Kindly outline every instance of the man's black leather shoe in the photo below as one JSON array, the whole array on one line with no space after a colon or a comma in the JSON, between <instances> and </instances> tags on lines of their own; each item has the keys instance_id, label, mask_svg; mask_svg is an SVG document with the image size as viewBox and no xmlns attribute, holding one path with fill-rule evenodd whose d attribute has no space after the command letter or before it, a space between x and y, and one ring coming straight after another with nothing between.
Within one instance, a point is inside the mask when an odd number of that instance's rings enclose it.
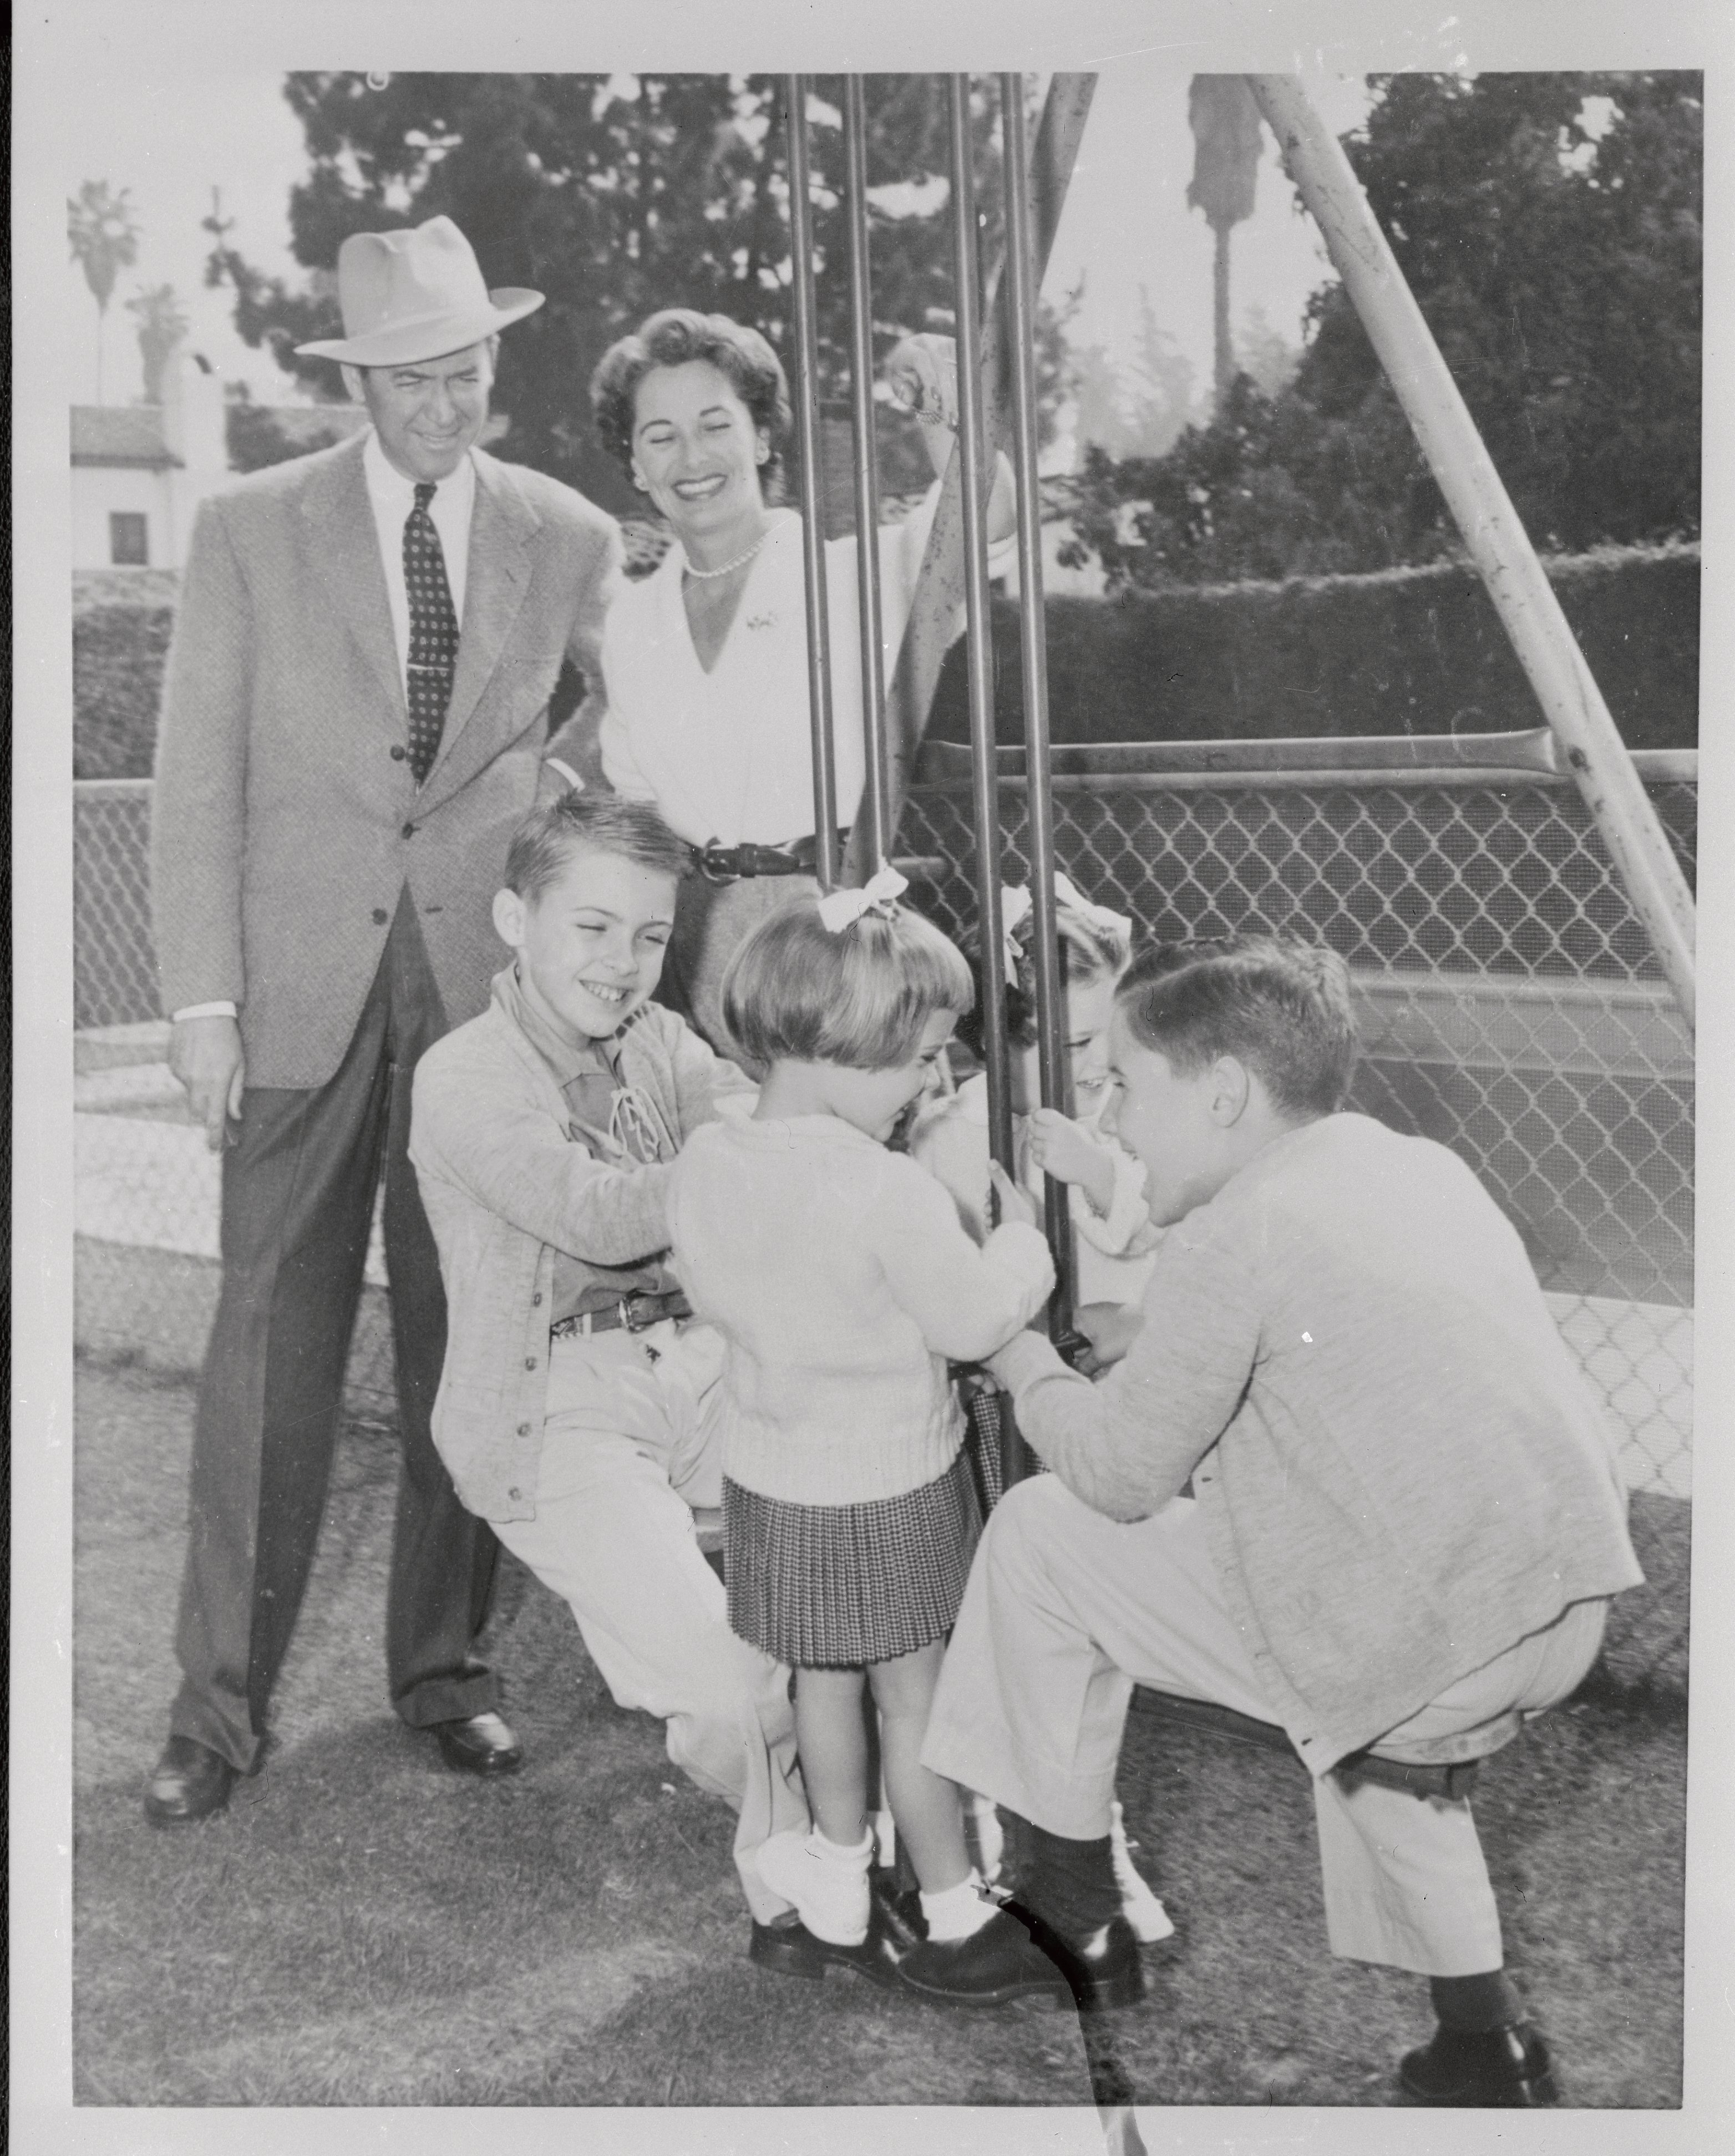
<instances>
[{"instance_id":1,"label":"man's black leather shoe","mask_svg":"<svg viewBox=\"0 0 1735 2156\"><path fill-rule=\"evenodd\" d=\"M522 1763L522 1750L513 1732L500 1715L491 1712L431 1725L447 1765L453 1769L481 1776L495 1776L516 1772Z\"/></svg>"},{"instance_id":2,"label":"man's black leather shoe","mask_svg":"<svg viewBox=\"0 0 1735 2156\"><path fill-rule=\"evenodd\" d=\"M1404 2093L1416 2104L1461 2107L1545 2107L1561 2101L1550 2057L1543 2041L1527 2023L1483 2032L1464 2032L1440 2026L1430 2045L1408 2053L1400 2063L1399 2079Z\"/></svg>"},{"instance_id":3,"label":"man's black leather shoe","mask_svg":"<svg viewBox=\"0 0 1735 2156\"><path fill-rule=\"evenodd\" d=\"M880 1879L870 1879L870 1926L866 1940L855 1946L842 1946L819 1938L798 1921L778 1924L753 1923L748 1958L768 1973L822 1980L829 1968L837 1968L858 1974L882 1987L897 1987L904 1958L921 1943L924 1934L916 1897L896 1897Z\"/></svg>"},{"instance_id":4,"label":"man's black leather shoe","mask_svg":"<svg viewBox=\"0 0 1735 2156\"><path fill-rule=\"evenodd\" d=\"M1036 1943L1025 1921L1003 1907L977 1933L962 1940L922 1942L903 1958L900 1973L904 1984L921 1997L943 2005L993 2008L1027 1997L1045 1997L1058 2004L1068 2003L1072 1994L1067 1974Z\"/></svg>"},{"instance_id":5,"label":"man's black leather shoe","mask_svg":"<svg viewBox=\"0 0 1735 2156\"><path fill-rule=\"evenodd\" d=\"M172 1734L157 1764L144 1799L145 1815L152 1825L163 1825L193 1823L226 1807L238 1770L228 1761L195 1740Z\"/></svg>"}]
</instances>

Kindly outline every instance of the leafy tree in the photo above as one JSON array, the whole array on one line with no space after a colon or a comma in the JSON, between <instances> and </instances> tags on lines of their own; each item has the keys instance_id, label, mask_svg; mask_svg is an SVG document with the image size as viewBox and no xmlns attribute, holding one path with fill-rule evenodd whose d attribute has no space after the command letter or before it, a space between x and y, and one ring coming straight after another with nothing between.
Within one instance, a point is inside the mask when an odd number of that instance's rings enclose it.
<instances>
[{"instance_id":1,"label":"leafy tree","mask_svg":"<svg viewBox=\"0 0 1735 2156\"><path fill-rule=\"evenodd\" d=\"M1301 358L1300 348L1291 345L1270 322L1263 306L1255 302L1245 312L1239 343L1240 370L1248 375L1267 398L1275 398L1293 381Z\"/></svg>"},{"instance_id":2,"label":"leafy tree","mask_svg":"<svg viewBox=\"0 0 1735 2156\"><path fill-rule=\"evenodd\" d=\"M1365 124L1344 146L1517 510L1538 547L1564 549L1697 532L1699 517L1702 118L1700 77L1683 74L1536 74L1382 79ZM1080 536L1101 552L1112 584L1149 584L1374 568L1456 552L1457 532L1348 298L1335 283L1313 295L1306 346L1293 381L1270 393L1242 375L1209 427L1189 429L1164 459L1113 462L1097 454L1085 474Z\"/></svg>"},{"instance_id":3,"label":"leafy tree","mask_svg":"<svg viewBox=\"0 0 1735 2156\"><path fill-rule=\"evenodd\" d=\"M133 213L128 189L113 190L106 181L85 181L68 203L69 239L71 259L80 264L98 308L97 363L97 402L102 403L103 333L107 310L120 270L135 263L141 229Z\"/></svg>"},{"instance_id":4,"label":"leafy tree","mask_svg":"<svg viewBox=\"0 0 1735 2156\"><path fill-rule=\"evenodd\" d=\"M1158 321L1147 288L1140 287L1141 321L1130 367L1117 367L1103 346L1094 345L1078 350L1073 356L1074 431L1079 442L1095 444L1112 459L1160 457L1169 449L1190 419L1194 393L1193 366ZM1082 281L1070 300L1069 309L1075 309L1082 296Z\"/></svg>"},{"instance_id":5,"label":"leafy tree","mask_svg":"<svg viewBox=\"0 0 1735 2156\"><path fill-rule=\"evenodd\" d=\"M789 253L780 79L765 75L393 74L377 88L360 74L305 74L289 76L284 94L303 126L311 168L290 196L294 253L311 275L299 289L249 265L214 211L208 281L234 285L237 330L321 395L338 393L335 367L295 357L295 343L338 331L334 264L345 237L449 213L472 240L489 283L540 288L548 302L503 341L497 403L511 417L511 452L622 511L638 501L591 432L588 379L608 344L658 306L684 303L757 326L789 362ZM880 355L908 331L950 326L952 300L944 102L937 78L888 74L866 81L875 343ZM810 105L821 401L841 412L849 375L840 84L819 78ZM999 175L992 100L978 93L974 117L984 263L998 246ZM1045 386L1050 423L1065 355L1052 322L1046 326Z\"/></svg>"}]
</instances>

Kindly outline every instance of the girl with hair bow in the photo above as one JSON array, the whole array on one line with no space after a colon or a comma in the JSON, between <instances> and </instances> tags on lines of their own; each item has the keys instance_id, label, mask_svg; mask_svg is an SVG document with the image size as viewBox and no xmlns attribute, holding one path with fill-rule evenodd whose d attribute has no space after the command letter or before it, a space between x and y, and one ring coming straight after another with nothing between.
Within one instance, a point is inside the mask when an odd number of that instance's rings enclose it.
<instances>
[{"instance_id":1,"label":"girl with hair bow","mask_svg":"<svg viewBox=\"0 0 1735 2156\"><path fill-rule=\"evenodd\" d=\"M965 958L938 930L900 902L903 878L884 870L865 888L790 903L751 932L724 976L722 1005L729 1031L765 1074L753 1114L696 1133L675 1166L667 1211L674 1260L691 1304L728 1342L722 1426L729 1621L741 1636L794 1669L797 1743L814 1829L773 1835L755 1855L761 1878L800 1912L800 1939L755 1935L761 1964L812 1974L815 1953L885 1982L951 1980L962 1970L997 2000L1038 1993L1065 1998L1065 1980L1016 1917L998 1907L971 1861L960 1790L920 1763L930 1702L979 1529L980 1512L949 1363L979 1363L1039 1312L1053 1285L1053 1265L1027 1198L1001 1173L1004 1224L973 1244L946 1193L916 1163L886 1147L908 1106L937 1081L946 1041L974 993ZM920 1883L926 1938L896 1938L869 1881L875 1849L865 1708L878 1709L885 1794Z\"/></svg>"}]
</instances>

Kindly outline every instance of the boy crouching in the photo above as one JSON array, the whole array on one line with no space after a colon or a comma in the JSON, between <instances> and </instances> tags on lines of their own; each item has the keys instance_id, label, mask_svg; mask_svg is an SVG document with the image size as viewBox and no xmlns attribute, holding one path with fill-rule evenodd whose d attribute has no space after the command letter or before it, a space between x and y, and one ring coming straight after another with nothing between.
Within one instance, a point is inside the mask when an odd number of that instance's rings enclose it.
<instances>
[{"instance_id":1,"label":"boy crouching","mask_svg":"<svg viewBox=\"0 0 1735 2156\"><path fill-rule=\"evenodd\" d=\"M1421 2103L1527 2107L1558 2100L1549 2060L1506 1976L1496 1904L1461 1781L1464 1768L1576 1688L1598 1653L1609 1597L1640 1582L1608 1433L1546 1306L1518 1236L1464 1163L1442 1147L1342 1111L1356 1050L1346 969L1330 952L1255 939L1152 952L1121 984L1109 1038L1111 1096L1101 1123L1144 1162L1152 1219L1168 1226L1124 1361L1096 1387L1028 1332L992 1359L1026 1439L1053 1471L1010 1491L981 1543L933 1706L923 1760L1029 1820L1031 1866L1019 1885L1087 2002L1136 1989L1108 1840L1116 1758L1133 1682L1214 1702L1283 1727L1312 1777L1332 1950L1429 1975L1440 2028L1400 2068L1404 2092ZM968 2001L978 1983L963 1949L932 1988Z\"/></svg>"},{"instance_id":2,"label":"boy crouching","mask_svg":"<svg viewBox=\"0 0 1735 2156\"><path fill-rule=\"evenodd\" d=\"M739 1812L734 1856L757 1922L788 1914L758 1879L752 1855L771 1834L806 1826L784 1670L730 1630L723 1589L699 1548L693 1513L721 1507L721 1470L712 1402L724 1353L717 1335L686 1322L686 1303L662 1260L668 1169L686 1135L752 1086L675 1015L653 1003L689 850L646 806L575 793L537 812L514 839L493 918L515 961L495 977L490 1008L426 1053L415 1072L410 1152L439 1250L449 1309L449 1341L432 1431L461 1500L572 1609L586 1645L618 1702L665 1718L670 1758Z\"/></svg>"}]
</instances>

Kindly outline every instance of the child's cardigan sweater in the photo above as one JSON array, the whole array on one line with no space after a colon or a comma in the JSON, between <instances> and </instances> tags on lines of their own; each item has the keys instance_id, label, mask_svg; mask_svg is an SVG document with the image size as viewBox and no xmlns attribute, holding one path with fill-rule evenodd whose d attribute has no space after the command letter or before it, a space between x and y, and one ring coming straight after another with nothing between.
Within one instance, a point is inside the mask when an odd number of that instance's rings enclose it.
<instances>
[{"instance_id":1,"label":"child's cardigan sweater","mask_svg":"<svg viewBox=\"0 0 1735 2156\"><path fill-rule=\"evenodd\" d=\"M1605 1597L1640 1582L1609 1431L1543 1296L1518 1235L1462 1160L1434 1142L1400 1136L1363 1116L1339 1113L1274 1139L1163 1239L1143 1301L1143 1324L1123 1363L1096 1385L1066 1369L1043 1340L1024 1335L993 1359L1025 1438L1062 1481L1096 1512L1127 1522L1155 1512L1192 1479L1219 1581L1265 1692L1314 1774L1401 1723L1455 1682L1554 1620L1572 1601Z\"/></svg>"},{"instance_id":2,"label":"child's cardigan sweater","mask_svg":"<svg viewBox=\"0 0 1735 2156\"><path fill-rule=\"evenodd\" d=\"M832 1507L891 1497L931 1482L951 1464L962 1436L946 1361L980 1361L1039 1312L1054 1281L1046 1243L1038 1230L1015 1222L998 1228L979 1250L962 1229L951 1198L926 1171L835 1117L814 1115L785 1121L731 1119L697 1132L675 1166L668 1201L674 1262L696 1313L718 1326L730 1343L725 1410L725 1473L739 1486L789 1502Z\"/></svg>"},{"instance_id":3,"label":"child's cardigan sweater","mask_svg":"<svg viewBox=\"0 0 1735 2156\"><path fill-rule=\"evenodd\" d=\"M502 1520L535 1517L557 1249L604 1266L624 1266L665 1250L668 1242L663 1200L672 1164L622 1168L600 1162L569 1135L570 1111L552 1073L501 1002L501 975L489 1009L427 1050L414 1073L410 1153L439 1250L448 1305L448 1344L432 1433L463 1503L485 1518ZM645 1004L620 1040L621 1078L647 1091L675 1141L715 1116L724 1097L752 1094L751 1083L671 1012Z\"/></svg>"}]
</instances>

